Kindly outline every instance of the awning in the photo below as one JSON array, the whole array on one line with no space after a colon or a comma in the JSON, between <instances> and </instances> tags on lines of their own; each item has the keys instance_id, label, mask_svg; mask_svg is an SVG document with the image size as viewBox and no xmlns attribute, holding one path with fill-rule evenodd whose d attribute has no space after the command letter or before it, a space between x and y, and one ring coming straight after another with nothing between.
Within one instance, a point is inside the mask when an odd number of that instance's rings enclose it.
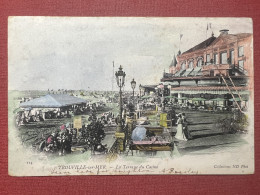
<instances>
[{"instance_id":1,"label":"awning","mask_svg":"<svg viewBox=\"0 0 260 195\"><path fill-rule=\"evenodd\" d=\"M235 99L237 102L242 101L240 100L242 99L243 102L244 101L248 101L248 99L246 98L242 98L241 99L239 97L235 98ZM233 101L235 100L232 98L228 100Z\"/></svg>"},{"instance_id":2,"label":"awning","mask_svg":"<svg viewBox=\"0 0 260 195\"><path fill-rule=\"evenodd\" d=\"M179 97L181 98L176 98L180 100L185 100L189 98L185 97Z\"/></svg>"},{"instance_id":3,"label":"awning","mask_svg":"<svg viewBox=\"0 0 260 195\"><path fill-rule=\"evenodd\" d=\"M191 72L189 76L200 76L201 74L201 67L195 67L193 71Z\"/></svg>"},{"instance_id":4,"label":"awning","mask_svg":"<svg viewBox=\"0 0 260 195\"><path fill-rule=\"evenodd\" d=\"M151 96L142 96L141 99L146 99L151 98Z\"/></svg>"},{"instance_id":5,"label":"awning","mask_svg":"<svg viewBox=\"0 0 260 195\"><path fill-rule=\"evenodd\" d=\"M25 111L24 110L20 108L16 108L13 112L13 113L17 113L21 111Z\"/></svg>"},{"instance_id":6,"label":"awning","mask_svg":"<svg viewBox=\"0 0 260 195\"><path fill-rule=\"evenodd\" d=\"M85 103L87 102L87 100L64 94L48 94L48 95L40 97L41 98L36 98L32 100L25 102L21 103L20 106L20 107L27 108L29 107L34 108L58 108L73 105Z\"/></svg>"},{"instance_id":7,"label":"awning","mask_svg":"<svg viewBox=\"0 0 260 195\"><path fill-rule=\"evenodd\" d=\"M171 89L171 94L181 93L184 94L206 94L204 93L213 94L230 94L229 90L224 86L183 86L179 87L176 87ZM247 95L251 93L250 92L247 87L243 86L239 86L235 88L234 87L230 87L230 91L231 90L233 94Z\"/></svg>"},{"instance_id":8,"label":"awning","mask_svg":"<svg viewBox=\"0 0 260 195\"><path fill-rule=\"evenodd\" d=\"M221 98L217 98L213 99L210 99L210 101L225 101L227 99Z\"/></svg>"},{"instance_id":9,"label":"awning","mask_svg":"<svg viewBox=\"0 0 260 195\"><path fill-rule=\"evenodd\" d=\"M189 76L189 75L193 70L193 68L188 68L190 69L186 69L185 73L181 76Z\"/></svg>"},{"instance_id":10,"label":"awning","mask_svg":"<svg viewBox=\"0 0 260 195\"><path fill-rule=\"evenodd\" d=\"M202 98L192 98L192 101L204 101L208 99Z\"/></svg>"},{"instance_id":11,"label":"awning","mask_svg":"<svg viewBox=\"0 0 260 195\"><path fill-rule=\"evenodd\" d=\"M179 77L183 75L186 70L181 70L179 71L173 75L176 77Z\"/></svg>"}]
</instances>

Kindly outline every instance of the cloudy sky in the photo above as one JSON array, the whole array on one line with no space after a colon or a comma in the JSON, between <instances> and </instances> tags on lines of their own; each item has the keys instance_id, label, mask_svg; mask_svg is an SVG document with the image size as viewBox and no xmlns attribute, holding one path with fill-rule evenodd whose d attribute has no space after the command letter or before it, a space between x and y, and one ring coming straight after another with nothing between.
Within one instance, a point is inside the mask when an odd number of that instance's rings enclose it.
<instances>
[{"instance_id":1,"label":"cloudy sky","mask_svg":"<svg viewBox=\"0 0 260 195\"><path fill-rule=\"evenodd\" d=\"M246 18L150 18L140 17L136 18L114 17L97 18L95 17L10 17L8 23L8 72L9 89L27 90L68 89L105 90L112 90L113 68L113 60L115 64L115 72L121 64L126 74L126 83L125 90L131 90L130 82L133 78L137 81L137 85L142 84L158 84L162 75L164 70L168 73L168 68L172 60L174 53L178 52L180 44L181 51L185 51L197 44L203 41L214 32L215 36L219 36L219 30L224 29L230 29L229 33L233 34L245 32L252 33L252 24L250 19ZM211 28L206 32L207 24L211 23ZM180 34L184 34L180 43ZM116 84L114 81L114 90L116 90Z\"/></svg>"}]
</instances>

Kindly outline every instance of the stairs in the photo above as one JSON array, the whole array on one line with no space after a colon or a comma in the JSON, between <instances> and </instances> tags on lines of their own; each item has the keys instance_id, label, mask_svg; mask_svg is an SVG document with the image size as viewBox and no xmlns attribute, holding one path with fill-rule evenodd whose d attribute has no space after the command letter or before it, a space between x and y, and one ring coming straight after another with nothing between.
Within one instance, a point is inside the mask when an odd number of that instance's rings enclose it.
<instances>
[{"instance_id":1,"label":"stairs","mask_svg":"<svg viewBox=\"0 0 260 195\"><path fill-rule=\"evenodd\" d=\"M220 76L224 82L228 90L232 96L232 97L241 113L243 113L243 112L240 106L236 100L234 95L231 90L226 80L221 72L221 69L220 71L218 67L217 66L217 70L219 70ZM242 100L242 99L238 91L237 90L235 85L233 81L229 75L228 76L228 77L237 93L238 93L240 100L241 102ZM240 71L238 65L237 67L235 66L232 68L237 69ZM242 73L243 71L243 75L245 73L243 69Z\"/></svg>"},{"instance_id":2,"label":"stairs","mask_svg":"<svg viewBox=\"0 0 260 195\"><path fill-rule=\"evenodd\" d=\"M232 92L230 88L222 74L221 73L221 77L224 82L225 83L227 88L232 96L232 97L240 111L242 113L241 107L240 106L236 100L233 93ZM231 76L228 76L233 84L234 86L235 88L235 86L231 78L229 77ZM239 97L241 98L240 95Z\"/></svg>"}]
</instances>

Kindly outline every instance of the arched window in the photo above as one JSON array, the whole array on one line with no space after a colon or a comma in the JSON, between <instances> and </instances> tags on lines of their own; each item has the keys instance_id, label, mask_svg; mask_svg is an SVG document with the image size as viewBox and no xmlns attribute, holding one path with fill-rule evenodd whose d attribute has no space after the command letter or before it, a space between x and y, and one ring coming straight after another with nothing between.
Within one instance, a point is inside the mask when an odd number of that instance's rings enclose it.
<instances>
[{"instance_id":1,"label":"arched window","mask_svg":"<svg viewBox=\"0 0 260 195\"><path fill-rule=\"evenodd\" d=\"M189 63L189 68L192 69L193 67L193 60L190 60Z\"/></svg>"},{"instance_id":2,"label":"arched window","mask_svg":"<svg viewBox=\"0 0 260 195\"><path fill-rule=\"evenodd\" d=\"M197 67L201 67L202 65L203 60L200 56L200 58L198 58L197 63Z\"/></svg>"},{"instance_id":3,"label":"arched window","mask_svg":"<svg viewBox=\"0 0 260 195\"><path fill-rule=\"evenodd\" d=\"M186 66L186 63L184 61L181 66L181 69L184 70L185 70Z\"/></svg>"},{"instance_id":4,"label":"arched window","mask_svg":"<svg viewBox=\"0 0 260 195\"><path fill-rule=\"evenodd\" d=\"M227 64L227 52L222 52L220 56L220 60L221 62L219 63L223 64Z\"/></svg>"},{"instance_id":5,"label":"arched window","mask_svg":"<svg viewBox=\"0 0 260 195\"><path fill-rule=\"evenodd\" d=\"M210 54L207 54L206 57L206 62L207 66L209 64L211 64L211 58Z\"/></svg>"},{"instance_id":6,"label":"arched window","mask_svg":"<svg viewBox=\"0 0 260 195\"><path fill-rule=\"evenodd\" d=\"M219 58L217 53L215 53L214 56L214 64L219 64Z\"/></svg>"}]
</instances>

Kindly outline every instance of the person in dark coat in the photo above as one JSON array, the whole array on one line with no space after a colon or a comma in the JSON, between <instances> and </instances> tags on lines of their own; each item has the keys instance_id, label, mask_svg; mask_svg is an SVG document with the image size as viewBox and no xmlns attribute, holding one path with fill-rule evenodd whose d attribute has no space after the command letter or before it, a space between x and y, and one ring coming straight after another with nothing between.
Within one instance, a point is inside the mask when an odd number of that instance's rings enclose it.
<instances>
[{"instance_id":1,"label":"person in dark coat","mask_svg":"<svg viewBox=\"0 0 260 195\"><path fill-rule=\"evenodd\" d=\"M185 135L188 140L192 139L192 137L188 129L188 124L185 113L182 113L183 127L183 131Z\"/></svg>"}]
</instances>

